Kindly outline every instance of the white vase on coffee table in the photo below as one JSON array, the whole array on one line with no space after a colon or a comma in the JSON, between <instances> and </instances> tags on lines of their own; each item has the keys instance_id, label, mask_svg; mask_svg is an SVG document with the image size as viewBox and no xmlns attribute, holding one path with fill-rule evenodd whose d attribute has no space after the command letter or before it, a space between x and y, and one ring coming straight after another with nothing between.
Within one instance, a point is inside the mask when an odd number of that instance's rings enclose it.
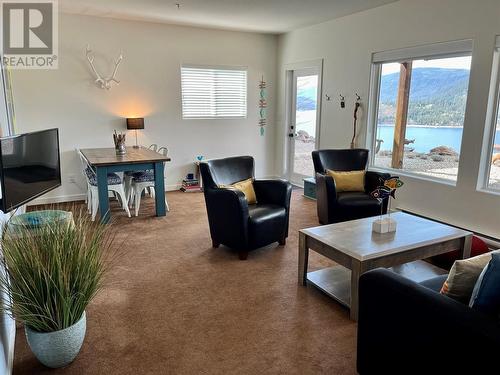
<instances>
[{"instance_id":1,"label":"white vase on coffee table","mask_svg":"<svg viewBox=\"0 0 500 375\"><path fill-rule=\"evenodd\" d=\"M393 219L389 216L385 217L378 218L372 222L372 231L378 233L386 233L395 232L397 227L397 221Z\"/></svg>"}]
</instances>

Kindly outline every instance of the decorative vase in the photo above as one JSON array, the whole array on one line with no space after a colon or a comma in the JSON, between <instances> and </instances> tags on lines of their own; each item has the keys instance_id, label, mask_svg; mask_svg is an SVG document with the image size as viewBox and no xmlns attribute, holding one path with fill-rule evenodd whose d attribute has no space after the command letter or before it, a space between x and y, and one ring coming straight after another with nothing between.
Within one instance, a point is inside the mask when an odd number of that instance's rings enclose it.
<instances>
[{"instance_id":1,"label":"decorative vase","mask_svg":"<svg viewBox=\"0 0 500 375\"><path fill-rule=\"evenodd\" d=\"M126 148L124 143L118 143L116 147L116 154L118 155L122 155L126 154Z\"/></svg>"},{"instance_id":2,"label":"decorative vase","mask_svg":"<svg viewBox=\"0 0 500 375\"><path fill-rule=\"evenodd\" d=\"M25 327L26 338L31 350L39 361L46 366L52 368L58 368L66 366L74 360L80 351L85 336L86 328L86 313L84 312L80 320L70 327L54 332L38 332L33 330L28 327Z\"/></svg>"},{"instance_id":3,"label":"decorative vase","mask_svg":"<svg viewBox=\"0 0 500 375\"><path fill-rule=\"evenodd\" d=\"M372 226L372 231L378 233L386 233L395 232L397 227L397 222L393 219L389 217L384 217L386 218L379 218L373 221Z\"/></svg>"},{"instance_id":4,"label":"decorative vase","mask_svg":"<svg viewBox=\"0 0 500 375\"><path fill-rule=\"evenodd\" d=\"M125 155L126 153L126 149L125 145L126 135L121 133L117 133L115 129L113 136L113 138L115 146L115 150L117 155Z\"/></svg>"}]
</instances>

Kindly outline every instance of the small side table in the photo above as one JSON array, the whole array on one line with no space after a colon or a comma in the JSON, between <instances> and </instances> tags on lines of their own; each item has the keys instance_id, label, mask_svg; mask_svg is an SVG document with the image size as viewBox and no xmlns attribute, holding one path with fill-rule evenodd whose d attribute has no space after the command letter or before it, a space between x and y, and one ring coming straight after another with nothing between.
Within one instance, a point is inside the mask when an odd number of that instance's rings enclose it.
<instances>
[{"instance_id":1,"label":"small side table","mask_svg":"<svg viewBox=\"0 0 500 375\"><path fill-rule=\"evenodd\" d=\"M195 164L196 169L195 176L198 181L199 187L201 191L203 191L203 187L200 168L200 161L196 161Z\"/></svg>"},{"instance_id":2,"label":"small side table","mask_svg":"<svg viewBox=\"0 0 500 375\"><path fill-rule=\"evenodd\" d=\"M314 177L309 177L311 178L305 178L303 179L304 187L304 196L311 199L316 200L316 181Z\"/></svg>"}]
</instances>

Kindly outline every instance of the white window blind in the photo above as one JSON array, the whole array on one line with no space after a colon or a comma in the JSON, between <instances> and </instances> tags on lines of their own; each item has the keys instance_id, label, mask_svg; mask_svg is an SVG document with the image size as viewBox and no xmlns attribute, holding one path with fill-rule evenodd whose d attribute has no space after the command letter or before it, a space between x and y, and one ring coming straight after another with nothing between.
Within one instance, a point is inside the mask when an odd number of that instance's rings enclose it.
<instances>
[{"instance_id":1,"label":"white window blind","mask_svg":"<svg viewBox=\"0 0 500 375\"><path fill-rule=\"evenodd\" d=\"M247 71L244 69L197 67L181 66L182 103L183 119L247 118Z\"/></svg>"}]
</instances>

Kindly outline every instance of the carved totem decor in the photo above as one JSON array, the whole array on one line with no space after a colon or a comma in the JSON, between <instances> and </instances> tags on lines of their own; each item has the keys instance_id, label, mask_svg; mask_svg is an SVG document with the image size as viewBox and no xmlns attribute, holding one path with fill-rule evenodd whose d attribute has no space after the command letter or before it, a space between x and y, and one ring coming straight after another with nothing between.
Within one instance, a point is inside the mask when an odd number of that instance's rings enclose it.
<instances>
[{"instance_id":1,"label":"carved totem decor","mask_svg":"<svg viewBox=\"0 0 500 375\"><path fill-rule=\"evenodd\" d=\"M266 83L264 80L263 75L262 78L259 84L260 93L259 104L259 120L258 125L260 129L260 135L263 136L265 132L265 126L267 121L266 118L266 110L267 106L266 95Z\"/></svg>"}]
</instances>

